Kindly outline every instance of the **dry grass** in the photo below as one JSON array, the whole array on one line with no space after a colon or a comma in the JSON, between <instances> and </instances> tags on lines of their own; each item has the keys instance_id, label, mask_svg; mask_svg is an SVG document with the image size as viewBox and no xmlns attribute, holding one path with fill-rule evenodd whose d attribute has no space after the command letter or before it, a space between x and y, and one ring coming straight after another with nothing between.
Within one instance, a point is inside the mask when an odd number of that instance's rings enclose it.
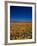
<instances>
[{"instance_id":1,"label":"dry grass","mask_svg":"<svg viewBox=\"0 0 37 46\"><path fill-rule=\"evenodd\" d=\"M21 22L23 23L18 22L20 23L16 22L13 22L15 23L11 23L10 26L10 40L17 40L28 39L32 39L32 23L31 22L29 23Z\"/></svg>"}]
</instances>

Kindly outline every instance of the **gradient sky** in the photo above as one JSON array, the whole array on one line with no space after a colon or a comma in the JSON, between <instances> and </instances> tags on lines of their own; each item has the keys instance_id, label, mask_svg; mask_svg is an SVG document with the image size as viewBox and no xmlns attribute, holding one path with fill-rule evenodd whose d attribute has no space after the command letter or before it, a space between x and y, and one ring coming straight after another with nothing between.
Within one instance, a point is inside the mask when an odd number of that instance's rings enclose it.
<instances>
[{"instance_id":1,"label":"gradient sky","mask_svg":"<svg viewBox=\"0 0 37 46\"><path fill-rule=\"evenodd\" d=\"M27 5L27 7L21 6L10 6L10 21L13 22L11 21L22 22L32 22L32 7L28 7Z\"/></svg>"}]
</instances>

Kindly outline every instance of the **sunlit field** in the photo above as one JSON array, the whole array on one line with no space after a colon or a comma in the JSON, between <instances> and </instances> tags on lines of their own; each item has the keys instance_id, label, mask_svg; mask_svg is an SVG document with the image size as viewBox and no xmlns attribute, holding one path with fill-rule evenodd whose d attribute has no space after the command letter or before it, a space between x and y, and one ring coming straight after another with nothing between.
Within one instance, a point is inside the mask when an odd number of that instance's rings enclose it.
<instances>
[{"instance_id":1,"label":"sunlit field","mask_svg":"<svg viewBox=\"0 0 37 46\"><path fill-rule=\"evenodd\" d=\"M12 23L11 21L10 26L10 40L23 40L28 39L32 39L32 23L30 22L14 22Z\"/></svg>"}]
</instances>

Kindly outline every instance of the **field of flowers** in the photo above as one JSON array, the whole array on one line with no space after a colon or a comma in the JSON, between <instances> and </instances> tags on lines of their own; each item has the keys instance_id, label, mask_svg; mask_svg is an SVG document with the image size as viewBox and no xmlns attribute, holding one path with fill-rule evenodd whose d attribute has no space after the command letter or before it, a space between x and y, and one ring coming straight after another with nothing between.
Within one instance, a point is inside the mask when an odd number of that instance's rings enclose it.
<instances>
[{"instance_id":1,"label":"field of flowers","mask_svg":"<svg viewBox=\"0 0 37 46\"><path fill-rule=\"evenodd\" d=\"M10 40L21 40L28 39L32 39L32 23L30 22L31 23L27 22L28 23L22 22L23 23L19 22L20 23L16 22L13 22L15 23L11 23L10 26Z\"/></svg>"}]
</instances>

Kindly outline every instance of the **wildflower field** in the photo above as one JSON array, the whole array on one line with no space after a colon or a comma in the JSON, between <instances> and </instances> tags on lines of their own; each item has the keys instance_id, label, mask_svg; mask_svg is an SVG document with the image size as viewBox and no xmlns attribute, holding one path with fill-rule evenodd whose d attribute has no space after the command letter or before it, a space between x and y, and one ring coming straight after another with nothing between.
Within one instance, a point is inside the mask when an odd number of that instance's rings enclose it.
<instances>
[{"instance_id":1,"label":"wildflower field","mask_svg":"<svg viewBox=\"0 0 37 46\"><path fill-rule=\"evenodd\" d=\"M32 23L30 22L12 22L14 23L10 23L10 40L21 40L28 39L32 39Z\"/></svg>"}]
</instances>

